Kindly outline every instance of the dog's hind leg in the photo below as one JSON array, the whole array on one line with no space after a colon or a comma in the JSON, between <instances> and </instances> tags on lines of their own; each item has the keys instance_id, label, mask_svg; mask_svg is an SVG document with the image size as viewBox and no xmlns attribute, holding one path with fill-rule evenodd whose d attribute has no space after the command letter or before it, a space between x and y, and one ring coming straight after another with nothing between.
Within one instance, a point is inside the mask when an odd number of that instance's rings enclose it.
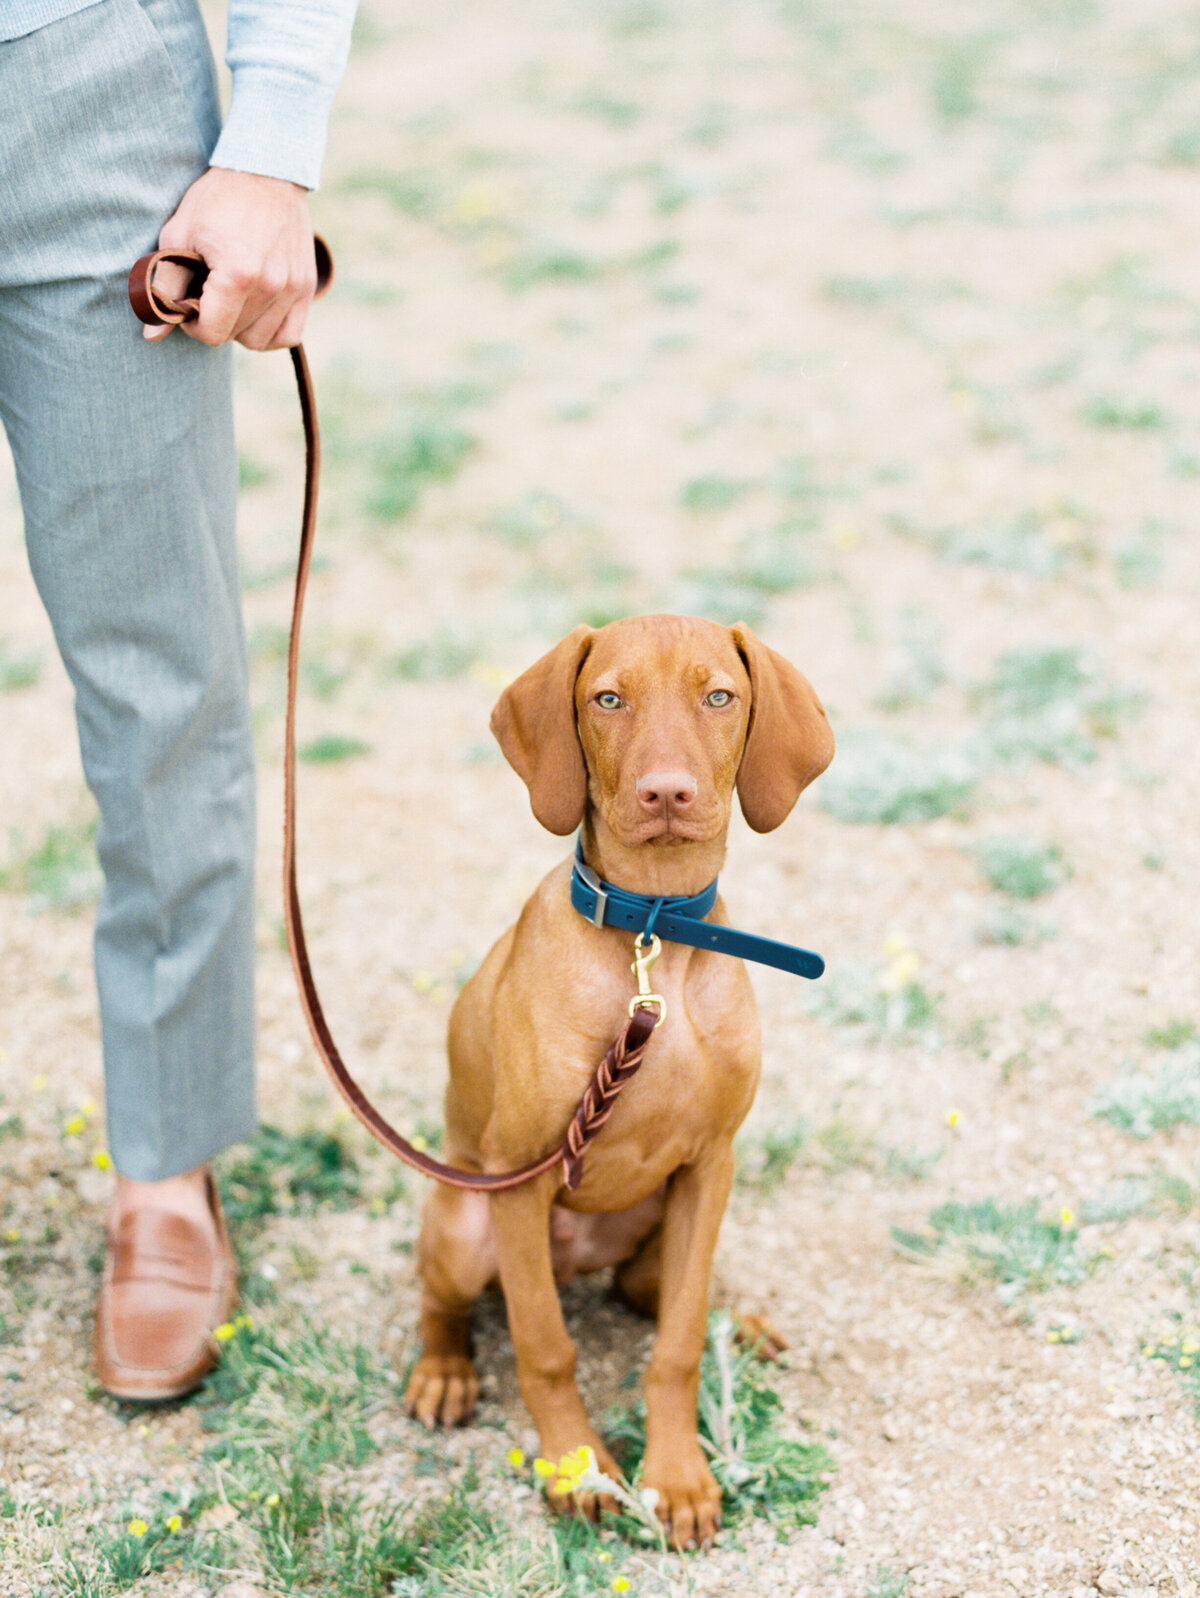
<instances>
[{"instance_id":1,"label":"dog's hind leg","mask_svg":"<svg viewBox=\"0 0 1200 1598\"><path fill-rule=\"evenodd\" d=\"M656 1318L658 1313L662 1263L662 1229L660 1224L654 1228L641 1243L636 1254L618 1267L614 1274L614 1287L617 1297L636 1312L649 1318Z\"/></svg>"},{"instance_id":2,"label":"dog's hind leg","mask_svg":"<svg viewBox=\"0 0 1200 1598\"><path fill-rule=\"evenodd\" d=\"M440 1187L433 1188L426 1202L418 1247L418 1267L422 1282L420 1325L423 1349L409 1379L404 1400L407 1411L426 1426L463 1424L470 1416L478 1399L479 1383L470 1355L470 1310L475 1301L497 1274L487 1195Z\"/></svg>"}]
</instances>

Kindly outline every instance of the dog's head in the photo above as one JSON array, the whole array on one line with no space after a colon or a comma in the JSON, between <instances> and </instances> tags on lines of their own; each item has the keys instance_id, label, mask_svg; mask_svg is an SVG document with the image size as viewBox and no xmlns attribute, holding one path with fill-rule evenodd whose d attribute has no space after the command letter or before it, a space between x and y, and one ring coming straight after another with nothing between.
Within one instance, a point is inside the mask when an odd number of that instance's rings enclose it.
<instances>
[{"instance_id":1,"label":"dog's head","mask_svg":"<svg viewBox=\"0 0 1200 1598\"><path fill-rule=\"evenodd\" d=\"M803 790L830 764L835 744L822 705L804 675L741 624L729 627L689 617L649 616L615 622L597 631L581 625L505 690L492 714L491 727L508 761L528 786L534 815L549 831L565 835L576 829L591 805L625 846L671 840L709 842L724 834L735 788L748 824L761 833L781 825Z\"/></svg>"}]
</instances>

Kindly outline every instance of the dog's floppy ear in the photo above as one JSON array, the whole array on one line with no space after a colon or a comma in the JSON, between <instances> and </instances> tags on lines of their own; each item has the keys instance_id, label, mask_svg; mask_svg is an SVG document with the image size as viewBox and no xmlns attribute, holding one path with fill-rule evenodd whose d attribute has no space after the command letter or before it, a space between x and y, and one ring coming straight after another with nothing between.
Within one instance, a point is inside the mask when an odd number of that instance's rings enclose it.
<instances>
[{"instance_id":1,"label":"dog's floppy ear","mask_svg":"<svg viewBox=\"0 0 1200 1598\"><path fill-rule=\"evenodd\" d=\"M551 832L562 836L571 833L583 820L587 790L587 774L576 724L575 685L594 631L582 624L506 688L492 712L490 726L507 760L529 788L531 808L538 821Z\"/></svg>"},{"instance_id":2,"label":"dog's floppy ear","mask_svg":"<svg viewBox=\"0 0 1200 1598\"><path fill-rule=\"evenodd\" d=\"M808 680L782 656L762 643L748 627L740 623L732 628L733 638L749 674L752 692L751 719L736 782L741 808L749 826L760 833L775 829L787 818L802 790L826 769L834 755L834 739L823 706Z\"/></svg>"}]
</instances>

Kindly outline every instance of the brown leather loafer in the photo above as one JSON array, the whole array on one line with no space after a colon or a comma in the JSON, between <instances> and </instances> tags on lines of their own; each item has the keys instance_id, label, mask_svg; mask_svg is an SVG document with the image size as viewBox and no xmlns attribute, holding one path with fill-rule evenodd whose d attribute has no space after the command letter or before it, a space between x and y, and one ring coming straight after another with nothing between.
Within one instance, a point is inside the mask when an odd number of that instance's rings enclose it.
<instances>
[{"instance_id":1,"label":"brown leather loafer","mask_svg":"<svg viewBox=\"0 0 1200 1598\"><path fill-rule=\"evenodd\" d=\"M195 1388L215 1365L218 1351L212 1332L228 1321L236 1298L236 1270L214 1181L208 1176L209 1199L216 1230L213 1236L178 1215L150 1208L132 1209L109 1234L106 1263L97 1306L94 1343L97 1378L109 1394L120 1399L148 1402L176 1399Z\"/></svg>"}]
</instances>

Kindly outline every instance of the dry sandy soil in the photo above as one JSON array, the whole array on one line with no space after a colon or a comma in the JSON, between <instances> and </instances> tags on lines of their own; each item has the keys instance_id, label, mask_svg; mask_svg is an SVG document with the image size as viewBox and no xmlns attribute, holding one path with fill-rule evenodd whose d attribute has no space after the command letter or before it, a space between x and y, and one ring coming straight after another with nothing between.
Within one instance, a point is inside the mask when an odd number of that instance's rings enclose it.
<instances>
[{"instance_id":1,"label":"dry sandy soil","mask_svg":"<svg viewBox=\"0 0 1200 1598\"><path fill-rule=\"evenodd\" d=\"M674 1589L733 1594L1190 1595L1200 1590L1196 1382L1146 1349L1180 1348L1200 1316L1198 739L1200 15L1182 0L840 4L830 0L461 0L436 8L366 0L315 212L341 273L309 336L329 444L319 572L311 591L302 738L358 740L302 771L302 870L314 955L341 1045L398 1123L437 1120L448 997L564 847L537 829L520 783L488 747L487 715L498 688L576 622L665 608L749 620L818 685L842 744L839 759L778 834L758 838L736 823L723 885L734 923L821 949L830 973L817 988L756 972L767 1040L763 1088L743 1138L748 1179L781 1129L794 1156L774 1189L740 1183L723 1232L717 1298L770 1315L793 1343L779 1380L789 1422L824 1434L837 1468L815 1526L780 1544L757 1532L668 1578ZM88 1324L108 1176L92 1165L103 1123L64 1128L102 1089L90 968L87 873L39 887L26 862L52 829L87 829L68 692L25 568L15 487L0 482L3 661L38 663L36 680L0 695L8 758L0 768L0 1114L4 1138L0 1468L10 1510L41 1504L113 1519L144 1481L188 1471L200 1445L194 1409L128 1419L91 1388ZM278 931L281 671L299 446L285 362L240 361L245 563L262 768L260 1069L265 1117L288 1128L336 1126L338 1113L304 1033ZM393 1205L271 1221L254 1245L275 1276L268 1316L306 1320L403 1354L416 1296L410 1255L420 1195L415 1181ZM597 1408L647 1345L645 1331L588 1287L570 1297L585 1389ZM931 1214L983 1201L1030 1206L1049 1268L1021 1255L1008 1283ZM486 1430L454 1438L446 1458L529 1441L498 1311L485 1315ZM414 1440L397 1419L380 1470L403 1493ZM1129 1127L1096 1112L1119 1098L1170 1125ZM10 1537L5 1593L37 1589ZM352 1144L379 1187L388 1171L363 1140ZM138 1590L197 1593L184 1576Z\"/></svg>"}]
</instances>

